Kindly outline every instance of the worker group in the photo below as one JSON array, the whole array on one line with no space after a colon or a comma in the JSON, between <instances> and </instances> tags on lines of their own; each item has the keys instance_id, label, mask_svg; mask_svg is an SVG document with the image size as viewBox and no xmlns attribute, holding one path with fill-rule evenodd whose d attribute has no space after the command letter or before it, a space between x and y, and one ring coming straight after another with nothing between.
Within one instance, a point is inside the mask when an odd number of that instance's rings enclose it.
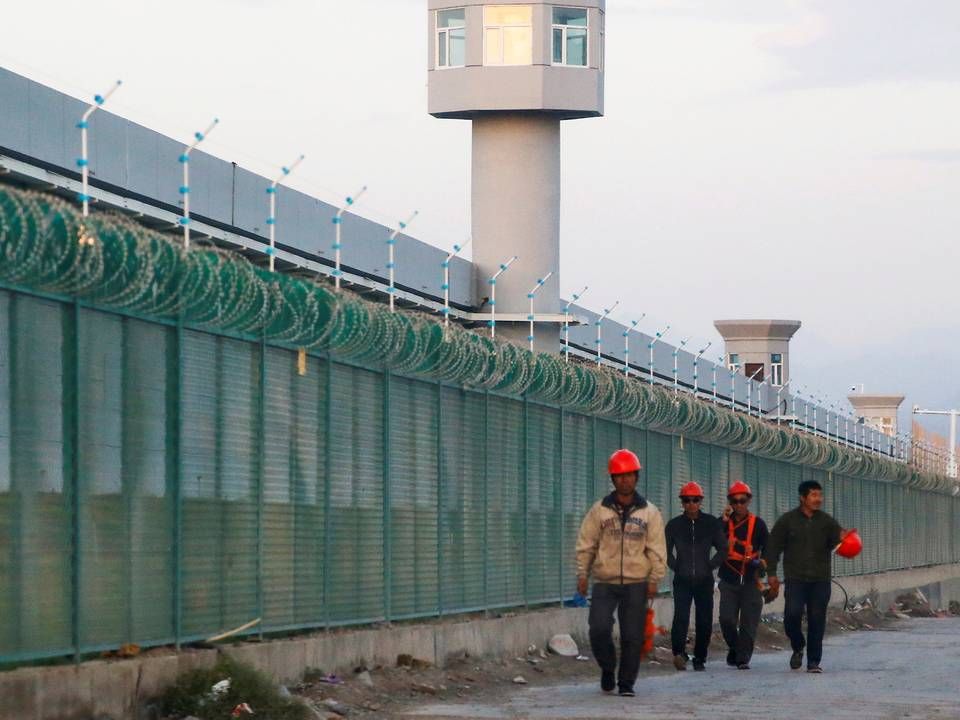
<instances>
[{"instance_id":1,"label":"worker group","mask_svg":"<svg viewBox=\"0 0 960 720\"><path fill-rule=\"evenodd\" d=\"M782 590L778 575L781 560L784 579L784 628L791 644L790 669L809 672L820 674L827 609L831 594L832 553L854 558L863 546L856 530L846 530L823 509L823 487L811 479L798 485L798 506L778 518L771 528L750 510L752 490L740 479L728 487L727 504L720 517L703 512L704 491L697 482L688 482L678 490L683 512L665 524L659 509L636 491L641 465L636 454L623 448L609 458L608 469L614 490L591 507L581 524L576 550L578 593L590 596L589 635L592 650L601 671L601 690L633 697L645 635L647 609L669 568L673 573L674 614L671 633L673 664L678 671L687 671L691 658L687 648L691 606L695 606L695 635L692 657L693 671L706 671L712 629L715 587L719 589L719 623L727 649L726 665L748 672L764 604L774 601ZM619 665L613 635L614 613L619 621L620 648ZM807 617L806 635L801 623Z\"/></svg>"}]
</instances>

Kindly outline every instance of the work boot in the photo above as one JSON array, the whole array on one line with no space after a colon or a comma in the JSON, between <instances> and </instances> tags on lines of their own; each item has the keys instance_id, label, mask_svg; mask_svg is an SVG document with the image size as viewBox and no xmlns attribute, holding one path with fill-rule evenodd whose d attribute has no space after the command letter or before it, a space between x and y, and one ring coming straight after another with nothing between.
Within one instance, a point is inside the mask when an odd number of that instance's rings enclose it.
<instances>
[{"instance_id":1,"label":"work boot","mask_svg":"<svg viewBox=\"0 0 960 720\"><path fill-rule=\"evenodd\" d=\"M601 677L601 688L603 692L612 692L616 687L615 675L613 671L603 670Z\"/></svg>"},{"instance_id":2,"label":"work boot","mask_svg":"<svg viewBox=\"0 0 960 720\"><path fill-rule=\"evenodd\" d=\"M685 671L687 668L687 664L688 660L686 655L674 655L673 659L673 663L677 671Z\"/></svg>"},{"instance_id":3,"label":"work boot","mask_svg":"<svg viewBox=\"0 0 960 720\"><path fill-rule=\"evenodd\" d=\"M824 672L818 663L808 664L807 671L809 673L820 674Z\"/></svg>"},{"instance_id":4,"label":"work boot","mask_svg":"<svg viewBox=\"0 0 960 720\"><path fill-rule=\"evenodd\" d=\"M737 663L736 658L736 654L734 650L730 649L727 654L726 661L727 665L732 667L736 667Z\"/></svg>"},{"instance_id":5,"label":"work boot","mask_svg":"<svg viewBox=\"0 0 960 720\"><path fill-rule=\"evenodd\" d=\"M635 697L635 692L633 687L625 686L621 686L618 692L619 696L624 697Z\"/></svg>"},{"instance_id":6,"label":"work boot","mask_svg":"<svg viewBox=\"0 0 960 720\"><path fill-rule=\"evenodd\" d=\"M801 668L803 660L803 650L799 651L794 651L790 659L790 667L793 671Z\"/></svg>"},{"instance_id":7,"label":"work boot","mask_svg":"<svg viewBox=\"0 0 960 720\"><path fill-rule=\"evenodd\" d=\"M694 658L693 663L693 667L694 671L705 671L705 661L701 659Z\"/></svg>"}]
</instances>

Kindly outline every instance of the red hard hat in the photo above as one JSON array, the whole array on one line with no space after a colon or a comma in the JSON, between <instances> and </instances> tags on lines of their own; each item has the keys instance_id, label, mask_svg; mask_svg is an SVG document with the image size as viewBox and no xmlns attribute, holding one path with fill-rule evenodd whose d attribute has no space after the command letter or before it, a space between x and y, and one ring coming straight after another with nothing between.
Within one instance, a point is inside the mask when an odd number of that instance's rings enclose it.
<instances>
[{"instance_id":1,"label":"red hard hat","mask_svg":"<svg viewBox=\"0 0 960 720\"><path fill-rule=\"evenodd\" d=\"M692 481L687 483L680 489L679 496L682 497L704 497L705 494L701 486L697 483Z\"/></svg>"},{"instance_id":2,"label":"red hard hat","mask_svg":"<svg viewBox=\"0 0 960 720\"><path fill-rule=\"evenodd\" d=\"M855 528L846 535L836 549L837 554L845 558L854 558L859 555L863 548L862 540Z\"/></svg>"},{"instance_id":3,"label":"red hard hat","mask_svg":"<svg viewBox=\"0 0 960 720\"><path fill-rule=\"evenodd\" d=\"M732 484L729 489L727 495L729 497L741 494L744 494L752 498L752 492L749 486L741 480L738 480Z\"/></svg>"},{"instance_id":4,"label":"red hard hat","mask_svg":"<svg viewBox=\"0 0 960 720\"><path fill-rule=\"evenodd\" d=\"M617 475L637 472L642 468L639 459L632 451L625 449L619 449L610 456L608 463L608 470L610 475Z\"/></svg>"}]
</instances>

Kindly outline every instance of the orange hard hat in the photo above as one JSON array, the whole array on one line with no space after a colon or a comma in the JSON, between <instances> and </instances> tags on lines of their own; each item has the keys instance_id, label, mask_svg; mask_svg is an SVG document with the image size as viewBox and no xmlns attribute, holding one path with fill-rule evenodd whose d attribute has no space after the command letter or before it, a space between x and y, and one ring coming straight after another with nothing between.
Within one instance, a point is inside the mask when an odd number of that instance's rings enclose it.
<instances>
[{"instance_id":1,"label":"orange hard hat","mask_svg":"<svg viewBox=\"0 0 960 720\"><path fill-rule=\"evenodd\" d=\"M749 486L741 480L736 480L730 487L727 494L728 497L743 494L747 495L748 497L752 497L752 492Z\"/></svg>"},{"instance_id":2,"label":"orange hard hat","mask_svg":"<svg viewBox=\"0 0 960 720\"><path fill-rule=\"evenodd\" d=\"M636 454L629 450L625 449L619 449L610 456L608 463L608 471L610 475L617 475L638 472L641 468L640 462Z\"/></svg>"},{"instance_id":3,"label":"orange hard hat","mask_svg":"<svg viewBox=\"0 0 960 720\"><path fill-rule=\"evenodd\" d=\"M682 497L704 497L705 494L701 486L697 483L692 481L687 483L680 489L679 496Z\"/></svg>"},{"instance_id":4,"label":"orange hard hat","mask_svg":"<svg viewBox=\"0 0 960 720\"><path fill-rule=\"evenodd\" d=\"M854 529L848 532L836 549L837 554L843 557L852 559L859 555L863 548L863 543L856 529Z\"/></svg>"}]
</instances>

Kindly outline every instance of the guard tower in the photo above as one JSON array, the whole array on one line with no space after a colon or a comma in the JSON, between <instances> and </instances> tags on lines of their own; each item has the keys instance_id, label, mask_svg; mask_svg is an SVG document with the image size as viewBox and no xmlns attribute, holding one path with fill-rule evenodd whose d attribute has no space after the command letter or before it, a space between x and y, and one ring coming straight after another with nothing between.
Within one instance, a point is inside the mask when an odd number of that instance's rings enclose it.
<instances>
[{"instance_id":1,"label":"guard tower","mask_svg":"<svg viewBox=\"0 0 960 720\"><path fill-rule=\"evenodd\" d=\"M728 367L737 370L759 382L768 380L773 387L781 386L789 382L789 341L801 326L801 321L785 320L718 320L713 323L725 342L725 353Z\"/></svg>"},{"instance_id":2,"label":"guard tower","mask_svg":"<svg viewBox=\"0 0 960 720\"><path fill-rule=\"evenodd\" d=\"M862 417L865 424L876 429L889 436L895 436L898 432L898 410L905 397L904 395L867 393L862 391L848 395L848 399L858 417Z\"/></svg>"},{"instance_id":3,"label":"guard tower","mask_svg":"<svg viewBox=\"0 0 960 720\"><path fill-rule=\"evenodd\" d=\"M428 0L429 18L428 96L429 112L439 118L471 120L472 124L472 235L479 299L490 296L488 281L502 263L515 254L521 257L497 282L496 313L521 313L525 319L529 308L528 293L549 271L555 273L536 297L537 314L559 312L560 121L603 115L604 0L574 0L564 4L533 0ZM536 327L536 349L555 352L559 349L558 325ZM525 342L529 331L525 326L499 326L498 333L515 342Z\"/></svg>"}]
</instances>

